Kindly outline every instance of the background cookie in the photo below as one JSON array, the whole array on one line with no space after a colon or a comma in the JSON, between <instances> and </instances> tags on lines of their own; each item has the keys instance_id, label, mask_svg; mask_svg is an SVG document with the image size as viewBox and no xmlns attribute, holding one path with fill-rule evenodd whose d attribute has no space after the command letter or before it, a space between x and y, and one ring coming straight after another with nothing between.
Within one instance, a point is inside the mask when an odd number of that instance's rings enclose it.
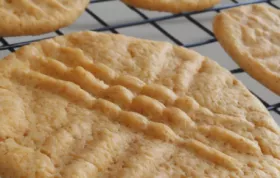
<instances>
[{"instance_id":1,"label":"background cookie","mask_svg":"<svg viewBox=\"0 0 280 178\"><path fill-rule=\"evenodd\" d=\"M54 31L62 27L67 26L75 21L84 10L90 0L33 0L0 0L0 36L10 36L31 35L35 35L49 32Z\"/></svg>"},{"instance_id":2,"label":"background cookie","mask_svg":"<svg viewBox=\"0 0 280 178\"><path fill-rule=\"evenodd\" d=\"M280 174L279 166L280 162L280 130L264 107L234 76L214 62L193 51L166 43L143 40L117 35L89 32L80 32L43 41L23 47L0 62L0 175L4 178L11 177L15 178L24 177L32 178L59 177L69 178L80 177L88 178L97 177L147 178L154 177L276 177Z\"/></svg>"},{"instance_id":3,"label":"background cookie","mask_svg":"<svg viewBox=\"0 0 280 178\"><path fill-rule=\"evenodd\" d=\"M224 11L215 18L214 23L214 31L217 38L221 44L228 53L237 63L253 77L270 89L279 95L280 95L280 43L280 11L266 5L252 5L239 7Z\"/></svg>"},{"instance_id":4,"label":"background cookie","mask_svg":"<svg viewBox=\"0 0 280 178\"><path fill-rule=\"evenodd\" d=\"M212 7L220 2L220 0L121 0L124 2L130 5L151 10L164 11L176 13L186 11L194 11L201 10Z\"/></svg>"}]
</instances>

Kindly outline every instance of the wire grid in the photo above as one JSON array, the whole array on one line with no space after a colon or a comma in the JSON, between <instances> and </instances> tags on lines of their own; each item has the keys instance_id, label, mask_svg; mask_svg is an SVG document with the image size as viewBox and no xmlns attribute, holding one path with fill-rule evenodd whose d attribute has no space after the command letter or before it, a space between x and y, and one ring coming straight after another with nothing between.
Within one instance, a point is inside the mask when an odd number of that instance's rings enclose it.
<instances>
[{"instance_id":1,"label":"wire grid","mask_svg":"<svg viewBox=\"0 0 280 178\"><path fill-rule=\"evenodd\" d=\"M216 42L217 41L212 31L205 26L201 23L192 17L192 15L201 14L207 12L219 12L222 10L244 5L254 4L259 3L266 3L280 10L280 8L272 2L276 0L252 0L243 2L239 2L236 0L229 0L234 4L220 6L209 9L203 11L189 12L180 13L161 16L160 17L150 18L138 9L127 5L126 6L140 16L141 20L134 21L126 23L123 23L112 25L107 24L101 17L88 8L86 8L86 12L93 18L103 26L103 27L95 29L89 29L93 31L119 33L118 29L122 28L135 26L147 24L151 25L159 31L165 36L173 42L178 45L183 46L188 48L201 46ZM188 43L186 44L167 31L158 24L158 22L163 21L179 18L179 17L183 17L187 19L203 31L208 34L211 38L206 40L194 43ZM4 45L0 45L0 52L4 50L9 50L10 52L14 52L16 48L26 45L32 42L39 41L37 40L31 40L20 42L13 43L9 43L5 38L0 38L0 42ZM274 104L270 104L264 100L266 98L262 98L251 91L265 106L268 110L277 113L280 117L280 101ZM111 1L118 1L116 0L91 0L90 3L91 4L101 3ZM245 73L241 68L237 68L230 71L234 74ZM60 29L54 32L57 35L65 35Z\"/></svg>"}]
</instances>

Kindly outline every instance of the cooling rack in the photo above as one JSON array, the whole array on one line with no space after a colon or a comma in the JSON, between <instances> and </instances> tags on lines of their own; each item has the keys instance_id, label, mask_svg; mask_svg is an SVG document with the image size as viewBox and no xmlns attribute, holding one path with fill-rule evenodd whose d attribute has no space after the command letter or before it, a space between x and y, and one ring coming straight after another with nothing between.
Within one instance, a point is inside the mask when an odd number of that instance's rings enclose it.
<instances>
[{"instance_id":1,"label":"cooling rack","mask_svg":"<svg viewBox=\"0 0 280 178\"><path fill-rule=\"evenodd\" d=\"M139 17L135 20L131 20L127 22L119 22L109 23L94 10L89 7L104 3L113 3L119 0L91 0L89 6L86 10L88 24L89 24L88 28L83 30L90 30L104 32L116 33L120 33L121 29L133 27L139 27L147 24L151 27L155 29L165 37L167 41L171 42L175 44L189 48L193 48L200 47L214 43L218 43L211 29L207 26L199 21L194 16L207 13L217 13L223 10L239 6L244 5L259 3L266 3L278 9L279 9L280 2L276 3L279 0L227 0L228 3L223 3L213 8L202 11L192 12L187 12L176 14L164 13L158 16L150 16L146 14L143 10L139 9L129 6L122 4L124 6ZM169 31L164 28L160 23L167 21L174 21L179 18L183 18L194 25L201 31L210 37L206 39L202 38L197 41L193 42L185 42L180 38L176 37L176 34ZM45 36L38 38L33 39L21 37L11 40L8 38L0 38L0 55L2 51L14 52L17 48L39 40L51 37L65 34L64 30L61 29L56 31L49 36L45 37ZM273 102L267 100L266 94L261 96L255 92L251 91L265 106L270 112L280 119L280 101L280 97L273 94L270 95L274 97ZM246 73L242 69L237 67L229 70L235 75ZM99 24L97 28L91 28L90 26L91 20L88 18L91 18ZM109 9L102 9L103 12ZM246 85L246 81L242 83ZM185 33L188 33L187 29ZM278 121L280 124L280 120Z\"/></svg>"}]
</instances>

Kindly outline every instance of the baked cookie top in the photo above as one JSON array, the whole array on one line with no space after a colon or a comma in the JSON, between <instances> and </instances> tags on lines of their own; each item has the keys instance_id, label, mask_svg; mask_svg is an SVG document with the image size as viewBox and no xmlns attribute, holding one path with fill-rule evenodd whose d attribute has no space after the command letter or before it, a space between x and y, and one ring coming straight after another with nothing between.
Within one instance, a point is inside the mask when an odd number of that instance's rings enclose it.
<instances>
[{"instance_id":1,"label":"baked cookie top","mask_svg":"<svg viewBox=\"0 0 280 178\"><path fill-rule=\"evenodd\" d=\"M144 40L118 35L89 32L80 32L31 44L20 49L0 61L0 174L2 178L11 177L15 178L26 177L30 178L61 177L67 178L114 177L126 178L173 177L276 177L280 175L280 129L260 102L229 72L221 67L215 62L193 51L167 43Z\"/></svg>"},{"instance_id":2,"label":"baked cookie top","mask_svg":"<svg viewBox=\"0 0 280 178\"><path fill-rule=\"evenodd\" d=\"M151 10L162 11L177 13L187 11L194 11L206 9L211 7L219 3L221 1L219 0L121 0L124 2L130 5Z\"/></svg>"},{"instance_id":3,"label":"baked cookie top","mask_svg":"<svg viewBox=\"0 0 280 178\"><path fill-rule=\"evenodd\" d=\"M68 26L76 20L84 10L90 0L0 0L0 36L11 36L32 35L36 35L54 31L62 27Z\"/></svg>"},{"instance_id":4,"label":"baked cookie top","mask_svg":"<svg viewBox=\"0 0 280 178\"><path fill-rule=\"evenodd\" d=\"M253 77L280 96L280 29L280 11L272 7L265 4L259 4L257 5L253 5L243 6L224 11L218 15L216 17L214 21L214 31L217 38L221 44L228 53L235 61Z\"/></svg>"}]
</instances>

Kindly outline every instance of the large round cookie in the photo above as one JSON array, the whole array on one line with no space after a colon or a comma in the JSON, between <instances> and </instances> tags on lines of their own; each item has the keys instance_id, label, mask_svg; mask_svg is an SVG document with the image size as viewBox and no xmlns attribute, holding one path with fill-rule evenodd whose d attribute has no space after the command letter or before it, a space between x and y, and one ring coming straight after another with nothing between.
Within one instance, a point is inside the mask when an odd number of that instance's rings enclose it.
<instances>
[{"instance_id":1,"label":"large round cookie","mask_svg":"<svg viewBox=\"0 0 280 178\"><path fill-rule=\"evenodd\" d=\"M214 31L217 38L221 44L228 53L237 63L253 77L280 96L280 29L280 11L267 5L261 4L253 5L243 6L224 11L215 18L214 23Z\"/></svg>"},{"instance_id":2,"label":"large round cookie","mask_svg":"<svg viewBox=\"0 0 280 178\"><path fill-rule=\"evenodd\" d=\"M35 35L50 32L69 25L75 21L80 15L82 13L89 2L89 0L0 0L0 37L7 36Z\"/></svg>"},{"instance_id":3,"label":"large round cookie","mask_svg":"<svg viewBox=\"0 0 280 178\"><path fill-rule=\"evenodd\" d=\"M54 178L70 178L117 177L121 178L180 177L192 177L196 178L209 177L276 177L280 175L280 130L262 104L230 73L211 60L193 51L166 43L149 41L118 35L89 32L80 32L35 43L20 49L0 62L0 177L5 178Z\"/></svg>"},{"instance_id":4,"label":"large round cookie","mask_svg":"<svg viewBox=\"0 0 280 178\"><path fill-rule=\"evenodd\" d=\"M124 2L130 5L151 10L162 11L171 12L175 13L187 11L194 11L206 9L211 7L219 3L221 1L219 0L121 0Z\"/></svg>"}]
</instances>

